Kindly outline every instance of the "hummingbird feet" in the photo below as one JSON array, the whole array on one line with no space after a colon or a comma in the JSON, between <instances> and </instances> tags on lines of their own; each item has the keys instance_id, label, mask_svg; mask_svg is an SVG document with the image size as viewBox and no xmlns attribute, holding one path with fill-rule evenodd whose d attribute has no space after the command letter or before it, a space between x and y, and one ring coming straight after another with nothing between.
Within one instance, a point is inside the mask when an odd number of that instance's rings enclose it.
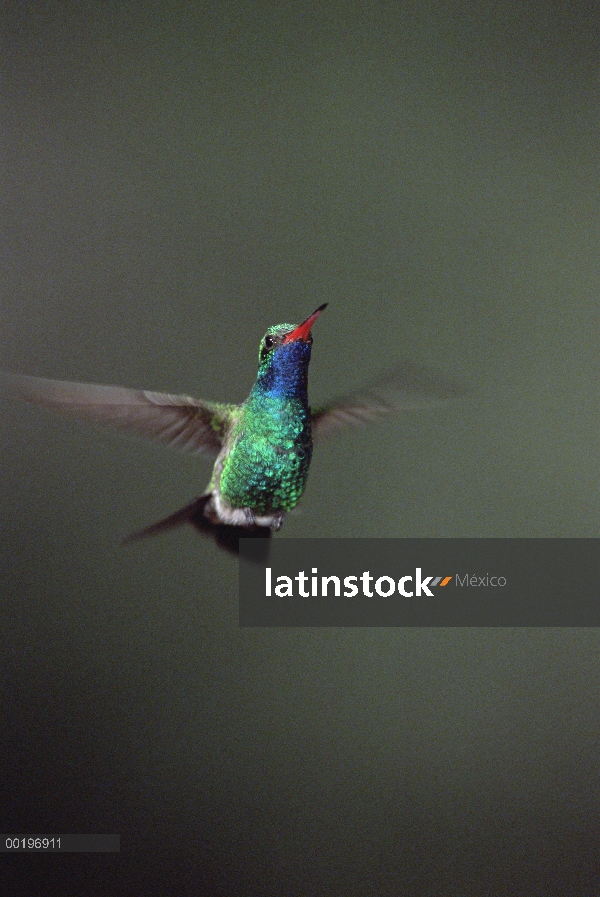
<instances>
[{"instance_id":1,"label":"hummingbird feet","mask_svg":"<svg viewBox=\"0 0 600 897\"><path fill-rule=\"evenodd\" d=\"M272 531L277 532L281 528L283 521L284 517L284 513L280 511L274 517L271 523L271 527Z\"/></svg>"},{"instance_id":2,"label":"hummingbird feet","mask_svg":"<svg viewBox=\"0 0 600 897\"><path fill-rule=\"evenodd\" d=\"M244 525L249 528L253 528L258 526L256 516L251 508L247 507L243 509L245 520ZM273 517L270 524L270 529L276 533L281 527L284 517L284 512L280 511L273 514Z\"/></svg>"}]
</instances>

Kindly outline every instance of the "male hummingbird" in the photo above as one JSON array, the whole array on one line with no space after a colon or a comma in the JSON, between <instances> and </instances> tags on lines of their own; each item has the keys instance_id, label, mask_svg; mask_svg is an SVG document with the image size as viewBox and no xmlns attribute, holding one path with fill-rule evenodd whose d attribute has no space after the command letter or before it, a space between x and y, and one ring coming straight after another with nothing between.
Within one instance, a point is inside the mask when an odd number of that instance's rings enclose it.
<instances>
[{"instance_id":1,"label":"male hummingbird","mask_svg":"<svg viewBox=\"0 0 600 897\"><path fill-rule=\"evenodd\" d=\"M458 395L462 389L408 362L401 364L363 393L338 399L329 405L311 410L308 403L307 384L312 342L311 328L328 303L324 303L300 325L279 324L269 328L260 343L258 375L246 401L239 405L215 403L189 397L120 387L54 380L13 374L2 374L12 393L25 400L83 420L109 425L121 430L147 436L189 453L208 451L217 455L210 481L204 493L182 509L125 539L127 543L189 522L199 530L214 537L221 546L236 551L240 535L267 537L281 526L285 514L297 505L305 486L313 449L313 439L326 435L346 424L367 423L387 413Z\"/></svg>"}]
</instances>

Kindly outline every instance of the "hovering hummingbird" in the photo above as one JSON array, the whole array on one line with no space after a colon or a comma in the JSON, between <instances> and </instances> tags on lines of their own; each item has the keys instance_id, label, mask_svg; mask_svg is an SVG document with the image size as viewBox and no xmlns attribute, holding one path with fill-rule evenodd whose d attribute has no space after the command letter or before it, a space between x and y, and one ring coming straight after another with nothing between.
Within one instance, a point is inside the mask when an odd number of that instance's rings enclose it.
<instances>
[{"instance_id":1,"label":"hovering hummingbird","mask_svg":"<svg viewBox=\"0 0 600 897\"><path fill-rule=\"evenodd\" d=\"M239 536L268 537L281 526L285 514L296 506L304 491L312 455L313 439L333 432L347 424L368 423L391 412L424 405L460 394L462 389L409 362L401 363L363 393L340 398L328 405L311 410L308 403L307 386L312 344L311 327L328 304L324 303L300 325L279 324L269 328L260 343L258 375L246 401L239 405L210 402L186 396L112 386L63 381L13 374L1 375L11 392L23 400L55 410L66 415L153 438L185 452L210 452L217 455L211 478L205 492L183 508L125 539L129 542L189 523L203 533L213 536L220 546L237 552Z\"/></svg>"}]
</instances>

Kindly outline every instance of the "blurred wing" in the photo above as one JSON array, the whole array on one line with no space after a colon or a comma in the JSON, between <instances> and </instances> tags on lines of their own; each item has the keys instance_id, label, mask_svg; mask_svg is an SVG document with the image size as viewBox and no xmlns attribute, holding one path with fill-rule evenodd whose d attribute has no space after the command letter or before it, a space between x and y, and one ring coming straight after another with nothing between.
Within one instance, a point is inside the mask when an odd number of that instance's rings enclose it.
<instances>
[{"instance_id":1,"label":"blurred wing","mask_svg":"<svg viewBox=\"0 0 600 897\"><path fill-rule=\"evenodd\" d=\"M374 422L390 414L408 410L427 407L437 402L459 397L467 392L465 387L429 370L425 367L408 362L402 362L379 378L370 386L358 393L338 398L328 405L312 410L312 429L314 439L330 435L349 425L360 425Z\"/></svg>"},{"instance_id":2,"label":"blurred wing","mask_svg":"<svg viewBox=\"0 0 600 897\"><path fill-rule=\"evenodd\" d=\"M149 437L185 452L219 451L237 406L205 402L189 397L120 387L64 381L13 374L2 373L0 379L3 388L8 386L8 393L22 400L54 410L62 414L82 420L109 426L121 431Z\"/></svg>"}]
</instances>

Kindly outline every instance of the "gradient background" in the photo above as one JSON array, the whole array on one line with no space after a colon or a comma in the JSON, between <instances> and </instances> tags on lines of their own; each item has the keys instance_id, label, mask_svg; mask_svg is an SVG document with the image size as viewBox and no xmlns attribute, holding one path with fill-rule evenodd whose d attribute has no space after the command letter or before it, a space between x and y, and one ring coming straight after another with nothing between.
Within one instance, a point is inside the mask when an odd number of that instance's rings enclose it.
<instances>
[{"instance_id":1,"label":"gradient background","mask_svg":"<svg viewBox=\"0 0 600 897\"><path fill-rule=\"evenodd\" d=\"M349 3L21 2L1 6L2 288L0 298L0 367L32 374L189 392L211 399L242 401L254 380L258 342L269 324L301 320L324 300L331 304L316 326L310 392L314 403L366 380L399 357L430 364L476 387L469 401L411 414L318 447L302 507L287 519L282 536L598 536L599 118L600 13L585 3ZM3 832L113 832L122 834L121 855L0 856L0 875L7 894L164 895L448 895L595 895L599 893L599 639L594 630L238 630L236 563L188 529L123 550L118 540L189 501L206 484L211 464L5 402L0 415L0 555L1 623L0 828Z\"/></svg>"}]
</instances>

